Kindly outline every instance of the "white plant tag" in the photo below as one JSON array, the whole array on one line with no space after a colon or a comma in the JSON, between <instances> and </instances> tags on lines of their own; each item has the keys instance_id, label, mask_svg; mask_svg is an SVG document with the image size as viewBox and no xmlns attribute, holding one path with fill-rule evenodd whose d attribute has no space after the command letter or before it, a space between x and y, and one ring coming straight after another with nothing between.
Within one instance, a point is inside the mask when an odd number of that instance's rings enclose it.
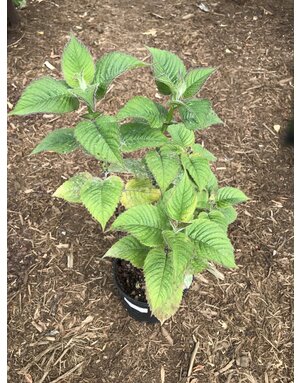
<instances>
[{"instance_id":1,"label":"white plant tag","mask_svg":"<svg viewBox=\"0 0 300 383\"><path fill-rule=\"evenodd\" d=\"M184 278L184 289L188 289L191 285L193 280L193 275L191 274L186 274Z\"/></svg>"},{"instance_id":2,"label":"white plant tag","mask_svg":"<svg viewBox=\"0 0 300 383\"><path fill-rule=\"evenodd\" d=\"M131 307L137 311L141 312L142 313L148 313L148 309L146 308L142 308L137 306L132 303L125 297L124 298L124 299L130 307Z\"/></svg>"}]
</instances>

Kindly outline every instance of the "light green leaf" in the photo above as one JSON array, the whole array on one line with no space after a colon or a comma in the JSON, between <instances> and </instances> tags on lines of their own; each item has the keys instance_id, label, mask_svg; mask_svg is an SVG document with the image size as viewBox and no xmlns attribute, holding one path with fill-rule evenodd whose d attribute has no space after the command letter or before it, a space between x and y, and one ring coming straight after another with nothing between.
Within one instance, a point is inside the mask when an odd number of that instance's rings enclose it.
<instances>
[{"instance_id":1,"label":"light green leaf","mask_svg":"<svg viewBox=\"0 0 300 383\"><path fill-rule=\"evenodd\" d=\"M174 271L175 280L184 276L189 264L189 263L193 256L194 250L194 244L185 234L181 232L167 231L163 231L163 236L167 243L169 248L172 250L171 255Z\"/></svg>"},{"instance_id":2,"label":"light green leaf","mask_svg":"<svg viewBox=\"0 0 300 383\"><path fill-rule=\"evenodd\" d=\"M184 77L186 73L186 69L183 63L179 57L173 53L155 48L148 48L152 56L154 74L159 91L163 94L177 93Z\"/></svg>"},{"instance_id":3,"label":"light green leaf","mask_svg":"<svg viewBox=\"0 0 300 383\"><path fill-rule=\"evenodd\" d=\"M218 181L214 173L212 172L211 171L211 175L208 181L207 186L207 190L208 190L210 194L215 193L217 193L216 192L218 188Z\"/></svg>"},{"instance_id":4,"label":"light green leaf","mask_svg":"<svg viewBox=\"0 0 300 383\"><path fill-rule=\"evenodd\" d=\"M188 172L200 190L204 189L207 185L212 173L208 161L200 157L196 154L186 155L188 154L183 153L181 157L182 163L184 167Z\"/></svg>"},{"instance_id":5,"label":"light green leaf","mask_svg":"<svg viewBox=\"0 0 300 383\"><path fill-rule=\"evenodd\" d=\"M138 205L150 203L150 204L159 200L161 194L159 189L155 189L149 179L132 179L128 181L122 194L121 202L125 207L127 209Z\"/></svg>"},{"instance_id":6,"label":"light green leaf","mask_svg":"<svg viewBox=\"0 0 300 383\"><path fill-rule=\"evenodd\" d=\"M84 90L80 88L76 88L72 89L69 90L71 94L81 99L93 110L95 106L95 98L97 87L97 85L88 85Z\"/></svg>"},{"instance_id":7,"label":"light green leaf","mask_svg":"<svg viewBox=\"0 0 300 383\"><path fill-rule=\"evenodd\" d=\"M216 223L206 219L201 218L196 220L190 225L186 229L186 233L189 237L195 241L198 257L202 260L207 260L212 261L229 268L233 268L236 266L234 259L233 248L224 230Z\"/></svg>"},{"instance_id":8,"label":"light green leaf","mask_svg":"<svg viewBox=\"0 0 300 383\"><path fill-rule=\"evenodd\" d=\"M106 93L108 87L112 81L125 72L134 68L143 67L147 65L143 62L130 55L120 52L110 52L102 57L96 64L96 71L95 75L94 82L95 83L99 84L99 88L97 92L97 97L100 98Z\"/></svg>"},{"instance_id":9,"label":"light green leaf","mask_svg":"<svg viewBox=\"0 0 300 383\"><path fill-rule=\"evenodd\" d=\"M169 125L167 129L171 136L174 144L179 145L179 146L184 148L193 145L195 142L195 136L193 131L187 129L183 123L177 123L179 124Z\"/></svg>"},{"instance_id":10,"label":"light green leaf","mask_svg":"<svg viewBox=\"0 0 300 383\"><path fill-rule=\"evenodd\" d=\"M86 172L82 173L80 173L72 177L68 180L66 181L54 192L53 197L56 197L61 198L69 202L76 203L80 203L81 201L80 193L83 186L88 180L92 179L92 175Z\"/></svg>"},{"instance_id":11,"label":"light green leaf","mask_svg":"<svg viewBox=\"0 0 300 383\"><path fill-rule=\"evenodd\" d=\"M220 211L216 210L213 210L208 213L204 212L201 212L198 217L200 219L206 219L216 223L217 224L226 232L227 232L227 228L228 226L227 221L224 215Z\"/></svg>"},{"instance_id":12,"label":"light green leaf","mask_svg":"<svg viewBox=\"0 0 300 383\"><path fill-rule=\"evenodd\" d=\"M198 144L194 144L193 146L192 144L192 149L194 153L198 153L196 154L200 156L200 157L208 160L213 162L217 160L217 158L209 151L202 146L203 145Z\"/></svg>"},{"instance_id":13,"label":"light green leaf","mask_svg":"<svg viewBox=\"0 0 300 383\"><path fill-rule=\"evenodd\" d=\"M228 207L219 208L219 210L224 216L226 220L227 224L228 225L232 223L236 220L237 216L237 213L234 207L232 206L226 206Z\"/></svg>"},{"instance_id":14,"label":"light green leaf","mask_svg":"<svg viewBox=\"0 0 300 383\"><path fill-rule=\"evenodd\" d=\"M67 44L63 52L61 63L63 75L68 85L74 88L80 87L84 90L86 85L91 84L93 80L95 72L95 68L92 57L88 49L79 41L73 36Z\"/></svg>"},{"instance_id":15,"label":"light green leaf","mask_svg":"<svg viewBox=\"0 0 300 383\"><path fill-rule=\"evenodd\" d=\"M217 195L216 201L218 207L225 207L229 205L233 205L244 202L248 200L248 197L240 190L236 188L232 187L223 187L218 190Z\"/></svg>"},{"instance_id":16,"label":"light green leaf","mask_svg":"<svg viewBox=\"0 0 300 383\"><path fill-rule=\"evenodd\" d=\"M145 97L140 96L136 96L131 99L127 102L123 108L121 108L117 115L117 120L121 121L128 118L136 118L147 121L151 128L160 129L165 121L167 113L166 109L162 106Z\"/></svg>"},{"instance_id":17,"label":"light green leaf","mask_svg":"<svg viewBox=\"0 0 300 383\"><path fill-rule=\"evenodd\" d=\"M144 261L150 249L142 244L135 238L132 236L126 236L121 239L112 246L106 253L103 257L110 257L122 259L130 262L135 267L139 268L143 268Z\"/></svg>"},{"instance_id":18,"label":"light green leaf","mask_svg":"<svg viewBox=\"0 0 300 383\"><path fill-rule=\"evenodd\" d=\"M120 136L118 126L114 118L107 116L102 116L93 121L83 121L78 124L75 129L75 137L79 143L83 146L83 148L98 159L109 162L122 164L122 157L120 149Z\"/></svg>"},{"instance_id":19,"label":"light green leaf","mask_svg":"<svg viewBox=\"0 0 300 383\"><path fill-rule=\"evenodd\" d=\"M152 314L156 316L160 321L162 323L173 315L179 308L183 292L183 283L176 288L174 284L174 270L171 257L166 255L163 249L157 248L151 250L148 254L145 260L143 269L145 277L147 300L150 306Z\"/></svg>"},{"instance_id":20,"label":"light green leaf","mask_svg":"<svg viewBox=\"0 0 300 383\"><path fill-rule=\"evenodd\" d=\"M144 148L158 147L168 142L167 136L166 138L161 131L153 129L148 125L143 123L137 122L133 122L131 123L124 124L120 127L121 141L121 150L126 153L135 151Z\"/></svg>"},{"instance_id":21,"label":"light green leaf","mask_svg":"<svg viewBox=\"0 0 300 383\"><path fill-rule=\"evenodd\" d=\"M155 151L151 151L147 153L145 158L147 165L149 169L153 175L157 183L161 189L163 194L175 178L180 170L180 166L179 159L176 153L172 153L163 151L159 152Z\"/></svg>"},{"instance_id":22,"label":"light green leaf","mask_svg":"<svg viewBox=\"0 0 300 383\"><path fill-rule=\"evenodd\" d=\"M147 246L158 246L163 243L162 230L169 228L166 218L161 210L155 206L151 205L140 205L132 208L126 211L119 216L114 222L112 228L117 230L126 231L130 233L135 237L143 244Z\"/></svg>"},{"instance_id":23,"label":"light green leaf","mask_svg":"<svg viewBox=\"0 0 300 383\"><path fill-rule=\"evenodd\" d=\"M103 231L108 221L112 216L119 202L121 195L123 187L123 181L119 177L115 176L111 176L103 180L98 178L94 178L86 182L82 188L80 193L80 197L83 204L87 209L92 216L101 224Z\"/></svg>"},{"instance_id":24,"label":"light green leaf","mask_svg":"<svg viewBox=\"0 0 300 383\"><path fill-rule=\"evenodd\" d=\"M205 209L209 208L208 197L209 199L208 191L204 189L197 193L197 208L201 209Z\"/></svg>"},{"instance_id":25,"label":"light green leaf","mask_svg":"<svg viewBox=\"0 0 300 383\"><path fill-rule=\"evenodd\" d=\"M65 82L49 77L44 77L39 79L32 81L22 94L14 109L8 115L26 115L36 113L64 113L73 111L79 108L79 100L69 93L69 89Z\"/></svg>"},{"instance_id":26,"label":"light green leaf","mask_svg":"<svg viewBox=\"0 0 300 383\"><path fill-rule=\"evenodd\" d=\"M185 77L186 87L186 89L183 95L184 98L188 98L194 96L201 88L209 77L215 70L215 68L197 68L189 71Z\"/></svg>"},{"instance_id":27,"label":"light green leaf","mask_svg":"<svg viewBox=\"0 0 300 383\"><path fill-rule=\"evenodd\" d=\"M186 172L185 172L180 182L172 189L166 202L166 210L169 216L173 219L182 222L188 222L192 220L193 216L197 203L197 196L193 185L188 176Z\"/></svg>"},{"instance_id":28,"label":"light green leaf","mask_svg":"<svg viewBox=\"0 0 300 383\"><path fill-rule=\"evenodd\" d=\"M146 178L150 175L143 160L137 159L132 159L128 158L123 160L123 164L122 165L118 164L110 164L108 168L109 173L110 172L126 174L132 174L140 178Z\"/></svg>"},{"instance_id":29,"label":"light green leaf","mask_svg":"<svg viewBox=\"0 0 300 383\"><path fill-rule=\"evenodd\" d=\"M62 154L68 153L74 150L79 147L79 143L76 140L74 136L74 129L70 128L61 128L63 129L58 129L51 132L39 143L31 153L32 154L36 154L45 151L50 151Z\"/></svg>"},{"instance_id":30,"label":"light green leaf","mask_svg":"<svg viewBox=\"0 0 300 383\"><path fill-rule=\"evenodd\" d=\"M187 129L194 130L200 129L204 129L212 125L218 124L222 124L222 121L213 110L210 101L205 99L195 99L191 100L185 101L185 105L181 105L178 110L183 121Z\"/></svg>"}]
</instances>

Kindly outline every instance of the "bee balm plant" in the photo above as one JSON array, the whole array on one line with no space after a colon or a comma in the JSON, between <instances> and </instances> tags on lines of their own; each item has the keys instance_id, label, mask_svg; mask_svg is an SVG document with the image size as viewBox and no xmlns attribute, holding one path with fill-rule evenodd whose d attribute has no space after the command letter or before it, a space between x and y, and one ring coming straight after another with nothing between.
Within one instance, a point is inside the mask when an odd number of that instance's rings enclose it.
<instances>
[{"instance_id":1,"label":"bee balm plant","mask_svg":"<svg viewBox=\"0 0 300 383\"><path fill-rule=\"evenodd\" d=\"M195 132L223 122L212 109L211 101L195 97L210 75L214 72L214 68L196 68L188 71L179 57L172 53L155 48L148 48L152 62L148 64L130 55L119 52L111 52L100 58L95 65L89 50L73 36L63 51L61 63L63 80L45 77L33 81L25 90L10 115L26 115L36 113L64 113L76 111L82 103L87 108L86 113L81 116L82 120L74 127L62 128L51 132L37 145L32 154L48 151L65 154L79 149L99 160L105 175L101 178L87 172L75 174L55 191L54 196L70 202L84 205L90 213L100 224L103 230L107 230L108 220L115 218L110 229L127 233L106 252L105 256L121 259L131 264L133 270L143 275L145 296L152 314L162 322L171 317L179 308L184 290L191 282L193 275L204 271L212 262L227 268L235 268L234 250L227 234L228 227L237 217L234 205L246 201L247 197L239 189L227 186L219 188L217 180L211 169L211 163L216 160L213 154L195 141ZM146 66L152 71L159 93L169 96L164 106L144 96L133 97L113 116L106 115L96 108L97 101L104 98L112 81L125 72ZM115 212L120 203L126 210L116 217ZM128 153L135 153L132 159Z\"/></svg>"}]
</instances>

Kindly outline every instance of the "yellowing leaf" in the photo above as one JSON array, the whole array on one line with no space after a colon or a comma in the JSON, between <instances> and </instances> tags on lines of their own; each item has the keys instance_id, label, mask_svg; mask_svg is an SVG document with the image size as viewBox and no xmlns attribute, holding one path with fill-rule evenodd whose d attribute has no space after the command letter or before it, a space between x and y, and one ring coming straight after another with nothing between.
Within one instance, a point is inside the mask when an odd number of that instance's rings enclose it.
<instances>
[{"instance_id":1,"label":"yellowing leaf","mask_svg":"<svg viewBox=\"0 0 300 383\"><path fill-rule=\"evenodd\" d=\"M135 206L143 204L156 202L160 198L161 194L159 189L155 189L149 179L133 179L128 181L122 194L121 203L128 209Z\"/></svg>"}]
</instances>

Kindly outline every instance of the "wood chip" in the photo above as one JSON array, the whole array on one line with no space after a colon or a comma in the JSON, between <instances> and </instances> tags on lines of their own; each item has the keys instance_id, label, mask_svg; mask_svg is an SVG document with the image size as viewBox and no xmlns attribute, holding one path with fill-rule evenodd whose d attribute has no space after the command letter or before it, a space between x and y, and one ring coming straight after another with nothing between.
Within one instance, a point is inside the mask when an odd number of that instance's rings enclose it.
<instances>
[{"instance_id":1,"label":"wood chip","mask_svg":"<svg viewBox=\"0 0 300 383\"><path fill-rule=\"evenodd\" d=\"M162 334L166 339L171 346L173 346L174 342L171 336L168 331L167 331L165 327L161 327L161 332Z\"/></svg>"},{"instance_id":2,"label":"wood chip","mask_svg":"<svg viewBox=\"0 0 300 383\"><path fill-rule=\"evenodd\" d=\"M51 70L55 70L56 69L49 61L45 61L44 64L47 68Z\"/></svg>"},{"instance_id":3,"label":"wood chip","mask_svg":"<svg viewBox=\"0 0 300 383\"><path fill-rule=\"evenodd\" d=\"M161 367L161 372L160 370L161 376L161 383L165 383L165 370L163 364Z\"/></svg>"},{"instance_id":4,"label":"wood chip","mask_svg":"<svg viewBox=\"0 0 300 383\"><path fill-rule=\"evenodd\" d=\"M156 30L152 28L152 29L149 30L141 34L146 35L150 35L156 37L157 35L157 30Z\"/></svg>"},{"instance_id":5,"label":"wood chip","mask_svg":"<svg viewBox=\"0 0 300 383\"><path fill-rule=\"evenodd\" d=\"M190 19L194 17L194 14L188 14L186 15L185 15L181 18L184 20L186 20Z\"/></svg>"}]
</instances>

